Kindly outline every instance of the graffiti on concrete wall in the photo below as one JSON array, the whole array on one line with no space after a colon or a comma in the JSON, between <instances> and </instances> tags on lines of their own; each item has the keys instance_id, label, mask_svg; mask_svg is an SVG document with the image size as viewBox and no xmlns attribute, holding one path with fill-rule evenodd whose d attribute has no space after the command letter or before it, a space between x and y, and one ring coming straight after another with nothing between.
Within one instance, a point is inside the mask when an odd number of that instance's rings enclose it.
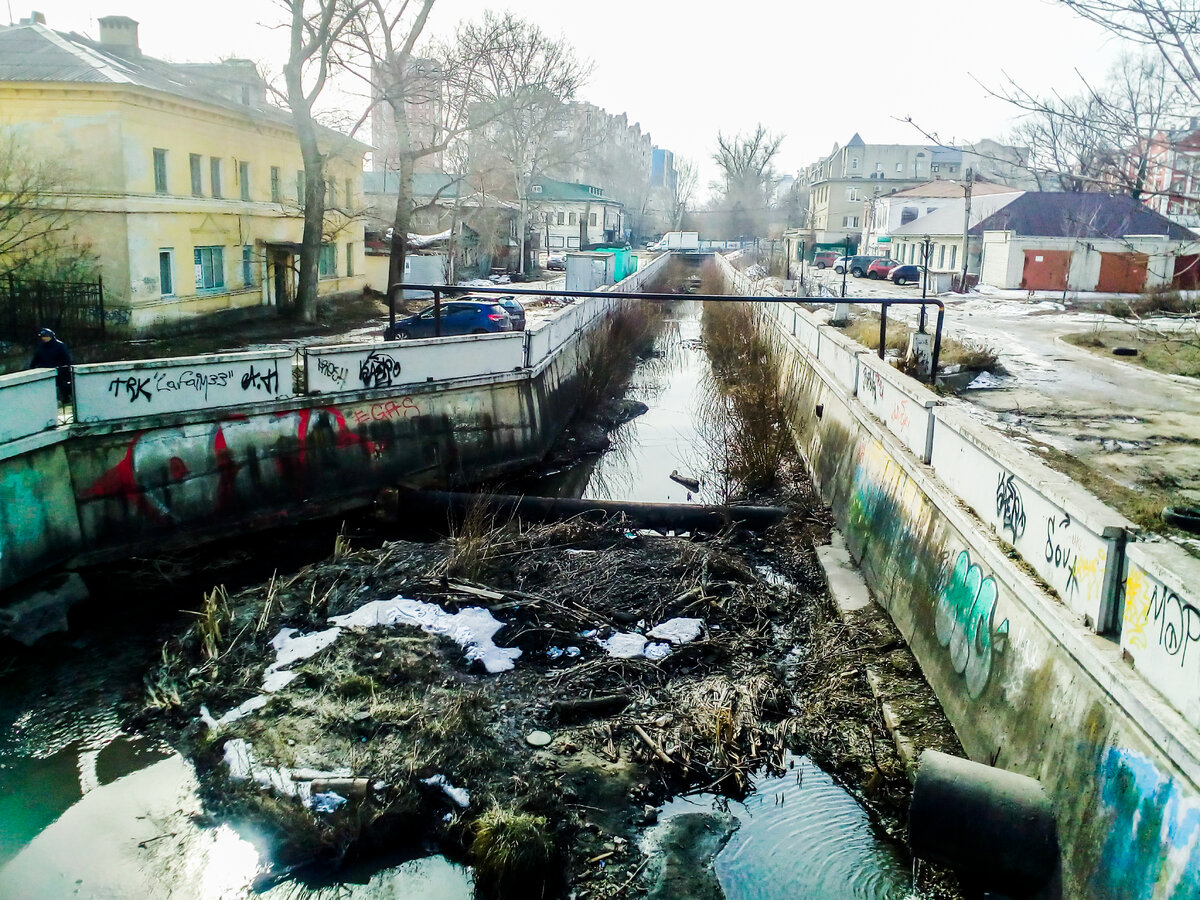
<instances>
[{"instance_id":1,"label":"graffiti on concrete wall","mask_svg":"<svg viewBox=\"0 0 1200 900\"><path fill-rule=\"evenodd\" d=\"M207 402L210 398L210 391L238 384L243 392L254 394L264 392L272 397L277 393L279 384L278 366L258 368L252 363L237 381L234 369L208 370L185 369L177 373L172 371L159 372L146 375L135 374L111 379L108 384L108 392L117 398L126 400L132 405L141 401L151 405L157 395L179 392L188 392L201 395Z\"/></svg>"},{"instance_id":2,"label":"graffiti on concrete wall","mask_svg":"<svg viewBox=\"0 0 1200 900\"><path fill-rule=\"evenodd\" d=\"M1125 607L1123 644L1139 649L1148 649L1152 644L1181 667L1185 665L1190 649L1193 655L1199 651L1192 649L1200 639L1200 612L1176 592L1135 565L1131 565L1125 584Z\"/></svg>"},{"instance_id":3,"label":"graffiti on concrete wall","mask_svg":"<svg viewBox=\"0 0 1200 900\"><path fill-rule=\"evenodd\" d=\"M364 388L376 388L389 387L398 382L401 371L401 365L394 357L373 349L359 364L359 379Z\"/></svg>"},{"instance_id":4,"label":"graffiti on concrete wall","mask_svg":"<svg viewBox=\"0 0 1200 900\"><path fill-rule=\"evenodd\" d=\"M124 445L121 457L80 492L80 500L118 500L148 524L173 522L203 514L228 515L253 504L246 500L266 480L274 480L300 497L316 471L339 465L339 454L349 450L374 461L385 456L388 436L376 434L362 426L422 415L415 398L407 397L344 410L334 407L279 412L266 417L228 416L216 422L137 432ZM264 465L274 466L277 478L269 479Z\"/></svg>"},{"instance_id":5,"label":"graffiti on concrete wall","mask_svg":"<svg viewBox=\"0 0 1200 900\"><path fill-rule=\"evenodd\" d=\"M1101 858L1104 863L1095 867L1092 885L1096 898L1130 900L1190 900L1200 895L1200 807L1183 796L1176 779L1161 771L1149 757L1128 748L1109 747L1097 772L1104 812L1112 819Z\"/></svg>"},{"instance_id":6,"label":"graffiti on concrete wall","mask_svg":"<svg viewBox=\"0 0 1200 900\"><path fill-rule=\"evenodd\" d=\"M1013 474L1001 470L998 475L995 497L996 513L1001 520L1004 530L1009 532L1013 543L1024 535L1027 523L1025 508L1019 487Z\"/></svg>"},{"instance_id":7,"label":"graffiti on concrete wall","mask_svg":"<svg viewBox=\"0 0 1200 900\"><path fill-rule=\"evenodd\" d=\"M969 696L977 698L987 685L993 669L995 655L1002 653L1006 644L1009 628L1008 619L996 624L997 585L993 578L985 575L979 565L972 562L969 552L963 549L957 556L952 567L944 573L936 611L936 632L939 643L948 649L954 670L964 677Z\"/></svg>"},{"instance_id":8,"label":"graffiti on concrete wall","mask_svg":"<svg viewBox=\"0 0 1200 900\"><path fill-rule=\"evenodd\" d=\"M345 366L340 366L328 357L317 357L316 361L317 365L317 371L322 375L328 378L340 387L344 387L349 375L349 368Z\"/></svg>"}]
</instances>

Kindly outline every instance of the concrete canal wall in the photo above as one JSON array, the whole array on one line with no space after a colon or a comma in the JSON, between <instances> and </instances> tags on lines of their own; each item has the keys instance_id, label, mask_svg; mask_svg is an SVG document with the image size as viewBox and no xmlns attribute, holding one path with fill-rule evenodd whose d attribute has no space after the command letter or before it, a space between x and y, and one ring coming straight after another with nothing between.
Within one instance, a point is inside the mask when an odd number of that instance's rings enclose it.
<instances>
[{"instance_id":1,"label":"concrete canal wall","mask_svg":"<svg viewBox=\"0 0 1200 900\"><path fill-rule=\"evenodd\" d=\"M934 395L795 304L779 302L768 320L789 363L786 388L799 400L794 436L872 590L904 635L971 758L1040 779L1054 801L1061 845L1063 894L1072 898L1179 900L1200 896L1200 617L1200 564L1173 545L1145 540L1129 522L1028 454L945 405ZM725 260L718 260L731 292L747 294L750 286Z\"/></svg>"},{"instance_id":2,"label":"concrete canal wall","mask_svg":"<svg viewBox=\"0 0 1200 900\"><path fill-rule=\"evenodd\" d=\"M433 486L475 481L534 463L544 456L574 410L579 378L587 356L586 336L618 308L620 292L639 289L668 262L665 255L598 297L569 304L525 333L309 348L297 365L290 350L76 366L76 424L58 427L52 370L0 377L0 405L5 423L0 434L0 589L62 562L152 552L155 547L333 512L369 502L380 488L399 482Z\"/></svg>"}]
</instances>

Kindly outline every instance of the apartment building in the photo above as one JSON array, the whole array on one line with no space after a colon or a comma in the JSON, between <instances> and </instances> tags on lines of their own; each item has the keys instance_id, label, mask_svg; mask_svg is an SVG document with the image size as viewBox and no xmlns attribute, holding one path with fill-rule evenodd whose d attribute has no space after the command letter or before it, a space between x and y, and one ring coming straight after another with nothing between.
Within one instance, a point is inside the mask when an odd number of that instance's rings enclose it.
<instances>
[{"instance_id":1,"label":"apartment building","mask_svg":"<svg viewBox=\"0 0 1200 900\"><path fill-rule=\"evenodd\" d=\"M106 295L106 315L111 326L137 331L166 327L194 316L253 306L288 304L294 297L303 220L304 170L290 115L267 102L265 82L248 59L207 65L177 65L146 57L138 47L138 22L120 15L99 19L100 39L54 31L41 20L0 28L0 129L9 130L31 153L61 161L71 171L60 198L74 210L70 239L90 246L98 258ZM362 200L362 162L367 146L326 129L320 136L329 155L326 172L326 243L321 252L319 291L322 295L363 288L363 227L355 212Z\"/></svg>"}]
</instances>

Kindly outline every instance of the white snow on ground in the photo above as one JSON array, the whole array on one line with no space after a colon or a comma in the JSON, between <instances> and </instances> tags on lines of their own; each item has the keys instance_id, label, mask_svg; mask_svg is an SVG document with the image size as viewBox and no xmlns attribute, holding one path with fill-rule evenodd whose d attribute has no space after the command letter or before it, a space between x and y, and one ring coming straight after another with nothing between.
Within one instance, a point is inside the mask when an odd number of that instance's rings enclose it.
<instances>
[{"instance_id":1,"label":"white snow on ground","mask_svg":"<svg viewBox=\"0 0 1200 900\"><path fill-rule=\"evenodd\" d=\"M480 660L491 675L511 669L522 651L518 648L503 648L495 645L493 637L503 625L487 610L477 607L466 608L453 615L432 604L397 596L388 601L370 601L351 613L330 618L331 628L303 634L294 628L282 628L269 643L276 652L276 660L266 668L260 693L219 717L214 717L204 705L200 709L200 719L211 729L216 730L264 707L268 701L267 695L281 690L297 677L297 673L284 668L314 655L335 642L345 628L387 626L409 623L431 633L444 634L466 649L466 660Z\"/></svg>"},{"instance_id":2,"label":"white snow on ground","mask_svg":"<svg viewBox=\"0 0 1200 900\"><path fill-rule=\"evenodd\" d=\"M446 795L461 808L467 808L470 803L470 795L466 789L456 787L442 774L438 774L422 780L424 784L440 787Z\"/></svg>"},{"instance_id":3,"label":"white snow on ground","mask_svg":"<svg viewBox=\"0 0 1200 900\"><path fill-rule=\"evenodd\" d=\"M690 642L698 638L701 632L702 620L698 618L673 618L664 622L647 632L648 637L668 641L674 644L681 644Z\"/></svg>"},{"instance_id":4,"label":"white snow on ground","mask_svg":"<svg viewBox=\"0 0 1200 900\"><path fill-rule=\"evenodd\" d=\"M615 633L606 640L596 640L610 656L616 658L631 658L641 656L657 661L671 654L672 644L681 644L691 642L700 636L702 620L689 618L673 618L660 624L643 635L636 633ZM649 641L648 638L657 638L659 641Z\"/></svg>"},{"instance_id":5,"label":"white snow on ground","mask_svg":"<svg viewBox=\"0 0 1200 900\"><path fill-rule=\"evenodd\" d=\"M504 648L496 646L492 638L503 625L489 611L479 607L464 608L455 614L450 614L435 604L399 597L387 601L373 601L344 616L332 617L328 620L340 627L370 627L378 625L408 624L417 626L426 632L445 635L466 649L466 658L470 661L480 660L488 672L493 674L513 668L515 659L521 655L520 648Z\"/></svg>"}]
</instances>

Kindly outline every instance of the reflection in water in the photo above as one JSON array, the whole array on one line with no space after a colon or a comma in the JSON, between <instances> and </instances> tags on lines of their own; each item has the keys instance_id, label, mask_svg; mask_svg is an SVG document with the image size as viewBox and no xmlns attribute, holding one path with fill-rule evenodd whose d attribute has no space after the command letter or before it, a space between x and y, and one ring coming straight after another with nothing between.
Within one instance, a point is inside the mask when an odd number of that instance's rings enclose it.
<instances>
[{"instance_id":1,"label":"reflection in water","mask_svg":"<svg viewBox=\"0 0 1200 900\"><path fill-rule=\"evenodd\" d=\"M118 702L140 691L141 679L159 653L164 635L179 628L180 617L142 611L133 634L120 623L91 623L81 637L28 652L0 678L0 899L57 900L64 898L177 898L181 900L229 900L259 896L305 900L317 897L387 898L418 897L434 900L466 900L473 894L469 872L440 858L417 860L374 873L365 882L318 891L286 882L261 895L252 891L253 878L266 867L267 843L261 837L226 826L204 827L193 767L160 742L122 731L118 717Z\"/></svg>"},{"instance_id":2,"label":"reflection in water","mask_svg":"<svg viewBox=\"0 0 1200 900\"><path fill-rule=\"evenodd\" d=\"M911 874L899 851L876 837L861 806L828 776L805 758L795 758L796 768L777 778L763 778L742 804L704 795L678 799L666 805L662 818L725 804L741 825L715 860L716 873L728 900L898 900L911 895Z\"/></svg>"},{"instance_id":3,"label":"reflection in water","mask_svg":"<svg viewBox=\"0 0 1200 900\"><path fill-rule=\"evenodd\" d=\"M668 478L673 470L699 475L708 469L697 433L697 393L710 367L700 339L701 302L682 300L671 303L664 313L663 327L654 344L654 355L637 364L626 396L647 403L650 411L620 426L611 434L612 446L607 452L560 473L530 482L524 487L527 494L668 502L713 502L717 499L706 486L689 497L689 490Z\"/></svg>"}]
</instances>

